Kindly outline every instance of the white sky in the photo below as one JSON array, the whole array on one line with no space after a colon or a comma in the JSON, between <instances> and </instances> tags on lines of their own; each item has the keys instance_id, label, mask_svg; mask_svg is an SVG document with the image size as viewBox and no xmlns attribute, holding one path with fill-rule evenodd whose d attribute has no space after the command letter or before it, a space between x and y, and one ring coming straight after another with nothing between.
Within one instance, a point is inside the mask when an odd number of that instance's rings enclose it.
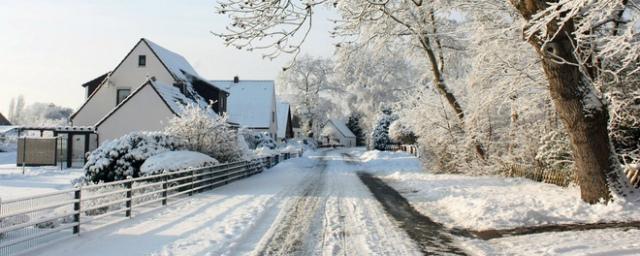
<instances>
[{"instance_id":1,"label":"white sky","mask_svg":"<svg viewBox=\"0 0 640 256\"><path fill-rule=\"evenodd\" d=\"M11 98L23 94L28 105L34 102L51 102L76 109L84 101L84 90L80 85L114 68L141 37L147 38L168 49L185 56L200 75L210 79L231 79L236 74L242 79L275 79L284 64L289 60L290 56L284 56L273 61L263 60L259 52L248 52L224 47L222 40L211 35L210 31L222 32L227 24L226 18L215 13L216 0L187 0L183 1L153 0L122 1L112 0L0 0L0 111L6 115ZM325 18L317 17L314 21L314 29L305 45L303 53L328 56L334 51L329 34L330 24Z\"/></svg>"}]
</instances>

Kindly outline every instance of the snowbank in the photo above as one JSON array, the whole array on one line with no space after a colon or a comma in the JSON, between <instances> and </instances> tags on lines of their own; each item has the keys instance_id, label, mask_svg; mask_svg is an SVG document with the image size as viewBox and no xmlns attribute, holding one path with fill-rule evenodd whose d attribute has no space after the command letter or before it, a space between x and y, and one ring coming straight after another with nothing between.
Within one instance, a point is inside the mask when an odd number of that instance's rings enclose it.
<instances>
[{"instance_id":1,"label":"snowbank","mask_svg":"<svg viewBox=\"0 0 640 256\"><path fill-rule=\"evenodd\" d=\"M141 175L151 175L166 172L176 171L191 168L196 168L205 166L218 164L217 160L207 155L198 152L188 151L170 151L155 155L147 159L140 168Z\"/></svg>"},{"instance_id":2,"label":"snowbank","mask_svg":"<svg viewBox=\"0 0 640 256\"><path fill-rule=\"evenodd\" d=\"M398 172L382 177L390 184L403 194L417 210L437 221L451 227L459 227L478 230L548 224L577 223L590 223L604 221L619 221L640 220L640 205L619 200L608 205L599 204L590 205L581 201L579 188L575 187L565 188L553 185L535 182L520 178L488 177L472 177L460 175L437 175L426 173L402 173Z\"/></svg>"},{"instance_id":3,"label":"snowbank","mask_svg":"<svg viewBox=\"0 0 640 256\"><path fill-rule=\"evenodd\" d=\"M415 157L407 153L403 152L380 151L376 150L363 152L361 149L350 152L350 154L359 158L360 163L366 171L375 173L379 175L396 173L417 172L421 172L423 168L421 162Z\"/></svg>"}]
</instances>

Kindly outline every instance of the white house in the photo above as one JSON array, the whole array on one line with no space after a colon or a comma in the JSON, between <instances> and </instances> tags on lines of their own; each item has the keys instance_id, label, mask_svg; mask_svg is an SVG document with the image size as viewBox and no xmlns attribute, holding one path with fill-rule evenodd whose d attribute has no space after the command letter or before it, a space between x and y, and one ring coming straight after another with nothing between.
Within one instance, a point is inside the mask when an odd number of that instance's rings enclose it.
<instances>
[{"instance_id":1,"label":"white house","mask_svg":"<svg viewBox=\"0 0 640 256\"><path fill-rule=\"evenodd\" d=\"M327 145L341 146L348 147L356 147L356 137L351 130L347 127L345 123L339 120L335 119L330 119L327 123L323 128L321 134L321 140L322 144Z\"/></svg>"},{"instance_id":2,"label":"white house","mask_svg":"<svg viewBox=\"0 0 640 256\"><path fill-rule=\"evenodd\" d=\"M143 37L113 70L83 85L87 91L87 98L83 105L71 116L71 121L74 126L94 126L100 143L113 139L134 131L154 131L163 130L169 119L175 116L179 116L184 106L192 104L207 108L216 113L225 112L228 92L201 78L185 58L158 45Z\"/></svg>"},{"instance_id":3,"label":"white house","mask_svg":"<svg viewBox=\"0 0 640 256\"><path fill-rule=\"evenodd\" d=\"M292 117L289 103L285 102L278 102L277 107L277 137L278 141L281 141L292 138L294 137L294 133L292 121Z\"/></svg>"},{"instance_id":4,"label":"white house","mask_svg":"<svg viewBox=\"0 0 640 256\"><path fill-rule=\"evenodd\" d=\"M240 80L237 76L232 80L215 80L209 81L218 87L222 88L230 93L227 104L227 111L230 121L238 124L241 126L257 132L268 132L272 138L276 139L278 130L277 117L277 107L274 82L271 80Z\"/></svg>"}]
</instances>

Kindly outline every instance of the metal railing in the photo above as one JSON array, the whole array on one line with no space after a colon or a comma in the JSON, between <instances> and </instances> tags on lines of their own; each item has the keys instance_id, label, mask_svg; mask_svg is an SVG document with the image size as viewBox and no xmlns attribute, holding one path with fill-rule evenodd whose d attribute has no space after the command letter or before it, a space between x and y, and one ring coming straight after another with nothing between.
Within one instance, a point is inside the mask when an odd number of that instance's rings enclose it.
<instances>
[{"instance_id":1,"label":"metal railing","mask_svg":"<svg viewBox=\"0 0 640 256\"><path fill-rule=\"evenodd\" d=\"M130 218L137 214L162 207L173 201L253 175L273 166L286 159L300 156L301 152L280 154L247 161L242 161L136 178L81 187L24 198L0 201L0 256L17 254L26 252L82 232L99 228Z\"/></svg>"}]
</instances>

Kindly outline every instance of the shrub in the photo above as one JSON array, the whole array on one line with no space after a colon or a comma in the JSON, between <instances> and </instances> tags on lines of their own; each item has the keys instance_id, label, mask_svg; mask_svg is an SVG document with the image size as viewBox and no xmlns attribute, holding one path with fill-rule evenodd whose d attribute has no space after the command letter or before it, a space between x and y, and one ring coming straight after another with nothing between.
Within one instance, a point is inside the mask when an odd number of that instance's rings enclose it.
<instances>
[{"instance_id":1,"label":"shrub","mask_svg":"<svg viewBox=\"0 0 640 256\"><path fill-rule=\"evenodd\" d=\"M89 155L87 162L84 167L85 171L85 182L90 182L95 183L122 180L131 177L135 178L140 176L140 168L147 158L163 152L183 149L183 145L180 140L166 133L158 132L135 132L109 142L103 144Z\"/></svg>"},{"instance_id":2,"label":"shrub","mask_svg":"<svg viewBox=\"0 0 640 256\"><path fill-rule=\"evenodd\" d=\"M243 144L239 142L238 135L228 123L226 116L219 116L197 106L189 105L183 112L182 116L173 118L169 121L169 125L165 130L167 133L183 140L187 149L191 151L194 151L206 154L222 162L227 162L241 160L247 154L248 148L242 148Z\"/></svg>"},{"instance_id":3,"label":"shrub","mask_svg":"<svg viewBox=\"0 0 640 256\"><path fill-rule=\"evenodd\" d=\"M391 139L395 142L403 144L415 144L417 139L416 135L415 134L411 128L410 128L401 121L400 120L396 120L390 125L389 130L389 134Z\"/></svg>"}]
</instances>

